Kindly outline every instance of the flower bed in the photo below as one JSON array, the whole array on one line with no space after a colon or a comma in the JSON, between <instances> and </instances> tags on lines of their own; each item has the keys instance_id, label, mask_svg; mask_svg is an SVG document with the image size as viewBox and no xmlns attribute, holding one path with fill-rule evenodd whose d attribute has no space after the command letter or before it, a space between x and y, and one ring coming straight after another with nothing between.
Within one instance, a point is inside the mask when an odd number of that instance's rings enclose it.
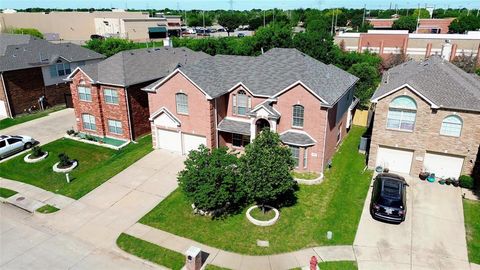
<instances>
[{"instance_id":1,"label":"flower bed","mask_svg":"<svg viewBox=\"0 0 480 270\"><path fill-rule=\"evenodd\" d=\"M255 205L253 206L252 206L247 210L246 215L248 220L255 225L264 227L267 226L271 226L275 224L278 220L280 216L279 212L276 208L266 205L264 207L269 209L271 209L267 211L273 211L274 213L274 217L268 220L259 220L255 218L251 215L251 213L253 210L258 208L259 210L259 206Z\"/></svg>"},{"instance_id":2,"label":"flower bed","mask_svg":"<svg viewBox=\"0 0 480 270\"><path fill-rule=\"evenodd\" d=\"M47 158L48 156L48 152L44 152L42 156L38 157L33 157L33 155L32 153L28 154L24 157L24 161L27 163L36 163L41 161Z\"/></svg>"},{"instance_id":3,"label":"flower bed","mask_svg":"<svg viewBox=\"0 0 480 270\"><path fill-rule=\"evenodd\" d=\"M66 173L70 172L79 165L77 161L73 161L70 166L66 167L61 167L59 166L60 162L55 163L52 168L54 172L61 173Z\"/></svg>"}]
</instances>

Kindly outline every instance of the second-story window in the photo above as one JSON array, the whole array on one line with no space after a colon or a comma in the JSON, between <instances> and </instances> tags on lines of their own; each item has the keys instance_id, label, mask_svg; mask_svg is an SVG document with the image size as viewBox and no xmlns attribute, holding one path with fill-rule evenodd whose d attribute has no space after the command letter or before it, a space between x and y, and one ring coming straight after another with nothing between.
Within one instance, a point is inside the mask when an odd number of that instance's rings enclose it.
<instances>
[{"instance_id":1,"label":"second-story window","mask_svg":"<svg viewBox=\"0 0 480 270\"><path fill-rule=\"evenodd\" d=\"M177 113L184 114L188 114L188 97L186 94L182 93L177 93L176 96L176 107Z\"/></svg>"},{"instance_id":2,"label":"second-story window","mask_svg":"<svg viewBox=\"0 0 480 270\"><path fill-rule=\"evenodd\" d=\"M413 131L415 126L416 114L417 106L415 102L411 97L405 96L401 96L392 100L392 101L389 105L387 120L387 128L408 131Z\"/></svg>"},{"instance_id":3,"label":"second-story window","mask_svg":"<svg viewBox=\"0 0 480 270\"><path fill-rule=\"evenodd\" d=\"M293 113L292 126L297 127L303 127L304 123L304 107L301 105L294 105L293 108Z\"/></svg>"},{"instance_id":4,"label":"second-story window","mask_svg":"<svg viewBox=\"0 0 480 270\"><path fill-rule=\"evenodd\" d=\"M239 90L236 95L233 95L233 114L240 115L246 115L249 110L251 106L251 99L246 93L244 90Z\"/></svg>"},{"instance_id":5,"label":"second-story window","mask_svg":"<svg viewBox=\"0 0 480 270\"><path fill-rule=\"evenodd\" d=\"M104 99L106 103L113 104L119 104L118 93L118 91L114 89L104 89Z\"/></svg>"},{"instance_id":6,"label":"second-story window","mask_svg":"<svg viewBox=\"0 0 480 270\"><path fill-rule=\"evenodd\" d=\"M79 100L84 101L92 101L91 90L90 88L85 86L84 83L83 79L82 81L80 81L78 88L77 86L78 92Z\"/></svg>"},{"instance_id":7,"label":"second-story window","mask_svg":"<svg viewBox=\"0 0 480 270\"><path fill-rule=\"evenodd\" d=\"M463 123L460 117L459 117L455 115L450 115L445 118L442 122L440 133L442 135L452 136L456 137L460 137L461 132Z\"/></svg>"}]
</instances>

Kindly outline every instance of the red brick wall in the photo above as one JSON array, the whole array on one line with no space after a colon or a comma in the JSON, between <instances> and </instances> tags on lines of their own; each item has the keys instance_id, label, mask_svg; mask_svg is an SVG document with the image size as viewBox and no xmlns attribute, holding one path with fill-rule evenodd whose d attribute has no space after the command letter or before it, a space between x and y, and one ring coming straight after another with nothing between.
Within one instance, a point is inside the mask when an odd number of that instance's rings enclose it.
<instances>
[{"instance_id":1,"label":"red brick wall","mask_svg":"<svg viewBox=\"0 0 480 270\"><path fill-rule=\"evenodd\" d=\"M140 89L151 83L149 82L145 83L139 84L129 87L128 87L127 91L129 96L129 102L131 114L133 133L134 138L150 133L151 129L149 119L148 93Z\"/></svg>"},{"instance_id":2,"label":"red brick wall","mask_svg":"<svg viewBox=\"0 0 480 270\"><path fill-rule=\"evenodd\" d=\"M34 68L3 72L3 74L5 85L8 95L13 116L14 115L24 113L26 109L27 109L34 105L38 108L38 98L44 95L47 99L48 104L52 106L65 103L65 95L68 91L69 87L67 83L63 83L46 87L44 85L41 68Z\"/></svg>"},{"instance_id":3,"label":"red brick wall","mask_svg":"<svg viewBox=\"0 0 480 270\"><path fill-rule=\"evenodd\" d=\"M341 134L340 143L346 135L347 131L346 130L346 119L348 114L348 110L341 118L336 125L336 119L338 103L334 107L328 110L328 123L325 144L325 166L327 166L329 161L331 160L336 151L337 147L337 137L340 130Z\"/></svg>"},{"instance_id":4,"label":"red brick wall","mask_svg":"<svg viewBox=\"0 0 480 270\"><path fill-rule=\"evenodd\" d=\"M185 133L201 135L206 137L207 143L207 147L211 147L215 146L215 139L212 135L212 127L215 123L212 119L213 101L209 101L203 93L195 86L191 83L181 74L177 73L161 86L158 88L156 93L149 93L148 95L150 115L154 113L163 107L167 108L173 115L179 119L181 123L180 130ZM188 97L189 115L177 114L176 107L175 94L180 92L186 93Z\"/></svg>"},{"instance_id":5,"label":"red brick wall","mask_svg":"<svg viewBox=\"0 0 480 270\"><path fill-rule=\"evenodd\" d=\"M300 150L300 162L298 170L315 171L322 172L324 167L323 157L324 155L324 144L326 121L326 110L321 108L321 102L313 95L301 85L297 85L288 91L279 96L277 102L274 106L282 115L277 127L277 132L280 133L290 129L298 129L293 127L292 126L292 121L293 105L299 104L304 106L304 126L301 130L306 132L316 140L316 144L312 146L308 147L308 166L304 170L303 161L303 149Z\"/></svg>"}]
</instances>

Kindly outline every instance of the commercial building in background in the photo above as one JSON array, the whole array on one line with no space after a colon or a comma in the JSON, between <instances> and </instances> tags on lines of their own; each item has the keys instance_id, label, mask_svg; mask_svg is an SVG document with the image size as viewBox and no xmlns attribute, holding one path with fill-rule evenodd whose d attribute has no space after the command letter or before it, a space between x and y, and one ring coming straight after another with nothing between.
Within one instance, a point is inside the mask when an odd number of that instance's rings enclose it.
<instances>
[{"instance_id":1,"label":"commercial building in background","mask_svg":"<svg viewBox=\"0 0 480 270\"><path fill-rule=\"evenodd\" d=\"M159 14L154 17L149 17L149 13L139 12L127 12L120 10L104 12L103 11L87 12L66 12L32 13L21 12L11 13L0 13L0 31L4 32L12 28L35 28L42 32L47 40L54 41L66 41L78 44L82 44L86 41L90 39L92 35L98 35L106 37L114 36L128 39L139 42L166 38L167 36L180 35L181 17Z\"/></svg>"},{"instance_id":2,"label":"commercial building in background","mask_svg":"<svg viewBox=\"0 0 480 270\"><path fill-rule=\"evenodd\" d=\"M440 19L418 19L418 27L416 33L425 33L440 34L444 34L448 33L450 23L456 18L444 18ZM399 18L383 19L372 19L366 19L372 25L375 30L391 30L394 22Z\"/></svg>"},{"instance_id":3,"label":"commercial building in background","mask_svg":"<svg viewBox=\"0 0 480 270\"><path fill-rule=\"evenodd\" d=\"M474 57L478 55L480 51L480 32L476 31L472 31L465 34L424 34L410 33L406 30L370 30L366 33L339 33L334 39L336 44L342 47L344 50L362 52L366 50L377 53L385 59L392 55L403 53L410 58L418 60L422 60L432 55L441 55L445 60L450 61L455 57L463 54Z\"/></svg>"}]
</instances>

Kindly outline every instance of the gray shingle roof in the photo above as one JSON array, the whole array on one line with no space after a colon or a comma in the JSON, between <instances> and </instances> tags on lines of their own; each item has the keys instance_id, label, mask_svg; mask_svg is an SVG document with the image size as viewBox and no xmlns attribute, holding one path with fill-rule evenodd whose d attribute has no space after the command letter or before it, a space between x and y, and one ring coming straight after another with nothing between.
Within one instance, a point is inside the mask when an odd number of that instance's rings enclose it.
<instances>
[{"instance_id":1,"label":"gray shingle roof","mask_svg":"<svg viewBox=\"0 0 480 270\"><path fill-rule=\"evenodd\" d=\"M4 34L0 34L0 71L16 70L48 65L53 63L60 57L70 62L90 60L103 58L103 55L77 45L70 43L53 44L48 41L27 35Z\"/></svg>"},{"instance_id":2,"label":"gray shingle roof","mask_svg":"<svg viewBox=\"0 0 480 270\"><path fill-rule=\"evenodd\" d=\"M120 52L96 64L96 67L80 67L84 72L94 80L103 83L121 85L127 86L150 81L159 79L165 77L179 66L187 65L193 63L210 56L202 52L195 52L187 48L174 48L162 47L160 48L139 49L124 51Z\"/></svg>"},{"instance_id":3,"label":"gray shingle roof","mask_svg":"<svg viewBox=\"0 0 480 270\"><path fill-rule=\"evenodd\" d=\"M280 135L280 138L282 142L289 145L304 146L314 145L315 141L308 135L304 133L296 132L292 131L288 131Z\"/></svg>"},{"instance_id":4,"label":"gray shingle roof","mask_svg":"<svg viewBox=\"0 0 480 270\"><path fill-rule=\"evenodd\" d=\"M230 119L225 118L220 122L218 126L218 130L221 131L245 135L250 135L250 123L241 121L238 121Z\"/></svg>"},{"instance_id":5,"label":"gray shingle roof","mask_svg":"<svg viewBox=\"0 0 480 270\"><path fill-rule=\"evenodd\" d=\"M467 110L480 111L480 78L476 75L469 74L452 64L443 60L437 56L433 56L429 59L422 62L410 61L395 67L386 72L383 77L382 82L372 97L372 102L404 84L408 84L429 100L439 107L443 108Z\"/></svg>"},{"instance_id":6,"label":"gray shingle roof","mask_svg":"<svg viewBox=\"0 0 480 270\"><path fill-rule=\"evenodd\" d=\"M241 82L255 95L271 97L299 80L303 83L329 104L333 105L358 79L358 78L332 65L327 65L308 56L295 49L286 49L274 48L264 54L256 57L218 55L204 59L195 64L180 68L183 72L213 98L223 95L232 87Z\"/></svg>"}]
</instances>

